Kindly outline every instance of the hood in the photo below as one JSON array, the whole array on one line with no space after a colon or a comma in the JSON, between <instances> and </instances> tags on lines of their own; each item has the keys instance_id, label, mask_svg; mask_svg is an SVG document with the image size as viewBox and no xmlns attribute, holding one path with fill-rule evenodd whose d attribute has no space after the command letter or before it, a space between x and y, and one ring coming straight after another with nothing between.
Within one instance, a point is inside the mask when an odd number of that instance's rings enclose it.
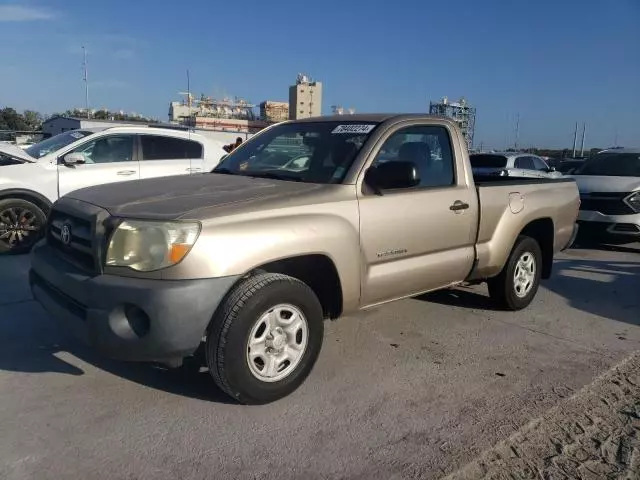
<instances>
[{"instance_id":1,"label":"hood","mask_svg":"<svg viewBox=\"0 0 640 480\"><path fill-rule=\"evenodd\" d=\"M628 177L606 176L570 175L576 182L580 193L591 193L595 192L612 193L625 193L640 190L640 177Z\"/></svg>"},{"instance_id":2,"label":"hood","mask_svg":"<svg viewBox=\"0 0 640 480\"><path fill-rule=\"evenodd\" d=\"M138 218L171 219L184 218L201 219L197 214L205 209L209 212L216 207L220 208L241 203L256 203L309 192L322 187L322 185L275 180L223 174L198 174L200 175L167 177L114 183L77 190L65 196L105 208L111 215Z\"/></svg>"},{"instance_id":3,"label":"hood","mask_svg":"<svg viewBox=\"0 0 640 480\"><path fill-rule=\"evenodd\" d=\"M0 142L0 152L24 161L32 163L36 161L36 159L28 154L26 151L15 145L8 143L4 142Z\"/></svg>"}]
</instances>

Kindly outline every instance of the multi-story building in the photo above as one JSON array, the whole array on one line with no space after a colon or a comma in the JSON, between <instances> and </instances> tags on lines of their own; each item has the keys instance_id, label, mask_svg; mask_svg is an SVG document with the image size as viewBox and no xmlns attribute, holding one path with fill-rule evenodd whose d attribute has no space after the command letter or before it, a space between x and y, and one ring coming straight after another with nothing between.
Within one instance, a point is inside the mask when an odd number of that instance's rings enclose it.
<instances>
[{"instance_id":1,"label":"multi-story building","mask_svg":"<svg viewBox=\"0 0 640 480\"><path fill-rule=\"evenodd\" d=\"M285 121L289 119L289 103L285 102L271 101L267 101L260 102L260 119L267 122L274 123Z\"/></svg>"},{"instance_id":2,"label":"multi-story building","mask_svg":"<svg viewBox=\"0 0 640 480\"><path fill-rule=\"evenodd\" d=\"M299 119L320 116L322 111L322 82L312 81L306 74L298 74L295 85L290 86L289 91L289 119Z\"/></svg>"},{"instance_id":3,"label":"multi-story building","mask_svg":"<svg viewBox=\"0 0 640 480\"><path fill-rule=\"evenodd\" d=\"M460 128L467 144L469 150L473 150L473 142L475 127L476 109L468 104L464 97L457 102L450 102L447 97L443 97L440 102L430 102L430 114L448 117L454 120Z\"/></svg>"}]
</instances>

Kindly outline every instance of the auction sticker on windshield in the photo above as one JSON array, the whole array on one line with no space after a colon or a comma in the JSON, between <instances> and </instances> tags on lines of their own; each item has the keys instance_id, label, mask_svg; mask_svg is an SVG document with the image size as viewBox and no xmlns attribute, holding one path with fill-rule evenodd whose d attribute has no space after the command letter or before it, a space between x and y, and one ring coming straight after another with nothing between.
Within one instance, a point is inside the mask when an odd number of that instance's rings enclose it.
<instances>
[{"instance_id":1,"label":"auction sticker on windshield","mask_svg":"<svg viewBox=\"0 0 640 480\"><path fill-rule=\"evenodd\" d=\"M332 134L354 133L365 134L371 132L376 125L370 124L349 124L347 125L340 125L335 128L332 132Z\"/></svg>"}]
</instances>

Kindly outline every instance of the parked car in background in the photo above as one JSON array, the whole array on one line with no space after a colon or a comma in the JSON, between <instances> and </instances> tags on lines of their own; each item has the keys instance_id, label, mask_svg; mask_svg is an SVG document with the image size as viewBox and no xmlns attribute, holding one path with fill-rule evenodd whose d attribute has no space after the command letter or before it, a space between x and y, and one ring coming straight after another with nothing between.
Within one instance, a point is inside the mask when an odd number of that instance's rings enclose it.
<instances>
[{"instance_id":1,"label":"parked car in background","mask_svg":"<svg viewBox=\"0 0 640 480\"><path fill-rule=\"evenodd\" d=\"M225 152L221 143L193 133L175 130L149 127L114 127L110 128L76 130L65 132L35 144L24 150L14 145L0 143L0 253L17 253L28 251L41 236L46 217L54 201L74 190L90 186L140 179L209 172L216 166Z\"/></svg>"},{"instance_id":2,"label":"parked car in background","mask_svg":"<svg viewBox=\"0 0 640 480\"><path fill-rule=\"evenodd\" d=\"M489 175L531 178L558 178L562 177L562 173L556 171L555 168L551 167L540 157L532 154L513 152L497 152L493 153L478 153L470 155L471 166L475 175L481 175L485 176Z\"/></svg>"},{"instance_id":3,"label":"parked car in background","mask_svg":"<svg viewBox=\"0 0 640 480\"><path fill-rule=\"evenodd\" d=\"M563 159L555 166L556 170L566 175L570 174L585 163L586 159L578 159L570 158L568 159Z\"/></svg>"},{"instance_id":4,"label":"parked car in background","mask_svg":"<svg viewBox=\"0 0 640 480\"><path fill-rule=\"evenodd\" d=\"M640 240L640 149L625 149L618 148L599 152L571 174L579 187L581 199L579 218L580 232L579 238L581 242L597 242L626 243Z\"/></svg>"}]
</instances>

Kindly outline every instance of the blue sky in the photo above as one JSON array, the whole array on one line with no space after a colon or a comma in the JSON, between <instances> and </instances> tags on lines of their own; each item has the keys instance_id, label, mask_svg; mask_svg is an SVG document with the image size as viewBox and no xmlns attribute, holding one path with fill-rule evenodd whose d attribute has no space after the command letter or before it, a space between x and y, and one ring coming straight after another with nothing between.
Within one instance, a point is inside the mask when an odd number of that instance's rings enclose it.
<instances>
[{"instance_id":1,"label":"blue sky","mask_svg":"<svg viewBox=\"0 0 640 480\"><path fill-rule=\"evenodd\" d=\"M179 100L178 92L186 89L186 69L190 69L192 91L215 95L236 95L257 103L265 99L287 100L287 88L301 71L324 83L323 110L328 114L333 103L355 108L359 112L388 111L427 111L429 100L464 96L477 107L476 144L501 148L514 142L515 118L520 115L520 144L556 147L571 146L575 121L587 122L587 146L610 146L617 136L619 144L640 146L640 0L540 0L533 2L506 0L460 0L453 2L426 0L381 0L379 6L368 0L306 2L302 1L144 0L0 0L0 104L49 113L84 104L81 45L89 50L90 106L133 111L166 119L170 100Z\"/></svg>"}]
</instances>

